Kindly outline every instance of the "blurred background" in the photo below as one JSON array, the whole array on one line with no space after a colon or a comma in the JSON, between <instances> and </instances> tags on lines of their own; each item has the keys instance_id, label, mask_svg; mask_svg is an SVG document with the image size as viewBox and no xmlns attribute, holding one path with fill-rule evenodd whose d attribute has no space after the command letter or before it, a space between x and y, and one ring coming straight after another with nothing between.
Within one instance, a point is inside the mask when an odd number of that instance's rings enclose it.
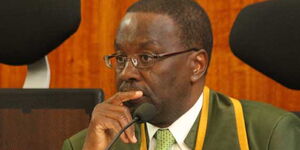
<instances>
[{"instance_id":1,"label":"blurred background","mask_svg":"<svg viewBox=\"0 0 300 150\"><path fill-rule=\"evenodd\" d=\"M137 0L81 0L81 23L78 31L55 50L48 55L51 71L51 79L50 88L103 88L106 98L111 96L115 91L114 78L113 71L106 68L103 59L103 55L113 53L113 43L115 32L122 17L125 13L127 7ZM207 85L211 88L240 99L248 99L266 102L287 110L292 111L300 110L300 91L289 89L283 86L250 67L234 56L230 50L229 43L229 34L235 18L240 10L244 7L250 4L261 1L259 0L198 0L207 12L211 20L214 36L214 44L212 58L207 80ZM21 88L24 82L26 74L26 66L17 67L0 64L0 88Z\"/></svg>"},{"instance_id":2,"label":"blurred background","mask_svg":"<svg viewBox=\"0 0 300 150\"><path fill-rule=\"evenodd\" d=\"M113 44L115 33L120 21L126 10L135 0L81 0L81 23L76 33L69 38L62 44L48 55L51 72L50 88L99 88L103 89L106 99L116 93L115 86L114 72L105 67L103 56L114 52ZM230 31L236 17L241 9L250 4L262 1L263 0L197 0L207 12L210 18L213 29L214 39L213 53L206 84L210 88L239 99L247 99L269 103L286 110L291 111L300 111L300 91L287 88L252 68L233 55L230 49L229 42L229 37ZM50 113L43 110L32 111L37 119L38 125L33 127L28 123L28 129L33 131L39 127L55 124L59 124L62 126L48 138L51 139L59 137L53 147L48 146L49 149L58 149L66 137L68 137L82 129L87 127L89 118L82 109L77 113L71 113L71 111L63 112L64 116L60 115L59 110ZM0 64L0 88L22 88L24 83L27 71L27 66L13 66ZM5 121L6 126L0 126L1 132L5 131L12 124L9 119ZM14 113L1 114L5 117L11 118L11 122L19 117L9 115ZM45 117L45 113L49 113L50 118L48 118L49 122L42 121ZM13 135L18 135L18 131L10 127L9 131L14 132ZM37 133L37 137L42 136L44 131ZM19 142L21 147L26 143ZM0 149L4 147L10 146L0 145ZM20 120L19 122L26 122L26 120ZM60 117L61 121L55 122ZM18 125L21 130L23 125ZM0 133L0 142L2 137ZM48 143L49 139L44 141ZM78 126L71 126L75 124Z\"/></svg>"}]
</instances>

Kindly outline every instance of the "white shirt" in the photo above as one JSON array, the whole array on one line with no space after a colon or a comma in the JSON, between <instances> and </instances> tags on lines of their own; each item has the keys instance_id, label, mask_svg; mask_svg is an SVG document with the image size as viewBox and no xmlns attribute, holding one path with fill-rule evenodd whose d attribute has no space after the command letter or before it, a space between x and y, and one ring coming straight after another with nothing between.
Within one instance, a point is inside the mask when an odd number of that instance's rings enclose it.
<instances>
[{"instance_id":1,"label":"white shirt","mask_svg":"<svg viewBox=\"0 0 300 150\"><path fill-rule=\"evenodd\" d=\"M202 107L203 99L203 93L202 93L194 105L185 113L172 124L168 127L163 129L169 129L176 141L176 144L173 144L171 150L190 150L188 146L184 143L184 141L189 132L198 116ZM161 129L149 123L146 123L148 131L149 139L149 150L154 150L156 145L156 140L154 137L155 134L158 129Z\"/></svg>"}]
</instances>

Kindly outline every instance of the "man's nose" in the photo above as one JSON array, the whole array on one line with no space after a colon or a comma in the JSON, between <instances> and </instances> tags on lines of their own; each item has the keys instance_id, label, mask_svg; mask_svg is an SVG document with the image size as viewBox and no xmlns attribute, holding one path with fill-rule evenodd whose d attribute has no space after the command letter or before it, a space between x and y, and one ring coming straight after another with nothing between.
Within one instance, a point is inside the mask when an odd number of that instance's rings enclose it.
<instances>
[{"instance_id":1,"label":"man's nose","mask_svg":"<svg viewBox=\"0 0 300 150\"><path fill-rule=\"evenodd\" d=\"M126 62L125 66L122 71L118 74L118 76L121 80L126 81L131 80L136 81L140 80L140 74L139 70L134 66L137 65L137 61L136 59L128 58L127 62Z\"/></svg>"}]
</instances>

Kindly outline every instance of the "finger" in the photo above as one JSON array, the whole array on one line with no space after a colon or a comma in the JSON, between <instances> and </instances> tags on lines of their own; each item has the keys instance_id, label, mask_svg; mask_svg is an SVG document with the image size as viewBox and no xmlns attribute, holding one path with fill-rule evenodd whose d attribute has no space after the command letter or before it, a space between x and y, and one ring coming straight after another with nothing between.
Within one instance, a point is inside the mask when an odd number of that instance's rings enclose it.
<instances>
[{"instance_id":1,"label":"finger","mask_svg":"<svg viewBox=\"0 0 300 150\"><path fill-rule=\"evenodd\" d=\"M106 101L109 103L117 105L122 105L123 103L124 102L135 99L139 98L143 95L142 91L131 91L127 92L119 92L117 93L109 99Z\"/></svg>"},{"instance_id":2,"label":"finger","mask_svg":"<svg viewBox=\"0 0 300 150\"><path fill-rule=\"evenodd\" d=\"M98 112L101 112L105 117L110 118L116 121L120 122L121 125L125 124L125 125L121 127L124 127L131 121L124 112L111 111L107 110L101 110Z\"/></svg>"},{"instance_id":3,"label":"finger","mask_svg":"<svg viewBox=\"0 0 300 150\"><path fill-rule=\"evenodd\" d=\"M132 126L130 126L127 130L126 128L125 133L127 137L130 141L132 143L136 143L137 141L137 139L135 135L135 128L133 124Z\"/></svg>"},{"instance_id":4,"label":"finger","mask_svg":"<svg viewBox=\"0 0 300 150\"><path fill-rule=\"evenodd\" d=\"M103 118L107 119L108 118L113 120L114 121L119 123L120 128L117 128L117 125L112 125L113 127L113 131L118 132L128 124L132 119L130 111L127 107L123 106L120 106L107 103L101 103L96 106L93 112L92 119L92 120L96 120L94 121L99 123L102 124L103 122ZM122 141L126 143L127 142L136 143L137 139L136 141L134 126L130 126L127 130L126 129L124 134L122 134L120 138L122 139ZM109 126L107 125L105 125L104 129L109 128ZM110 122L111 122L111 120L107 120Z\"/></svg>"},{"instance_id":5,"label":"finger","mask_svg":"<svg viewBox=\"0 0 300 150\"><path fill-rule=\"evenodd\" d=\"M120 123L123 128L127 125L132 121L132 119L129 109L127 107L123 107L122 105L120 112L121 111L119 115L120 116L114 116L121 121L120 122ZM135 130L133 125L131 126L123 132L125 133L125 134L132 143L136 143Z\"/></svg>"},{"instance_id":6,"label":"finger","mask_svg":"<svg viewBox=\"0 0 300 150\"><path fill-rule=\"evenodd\" d=\"M121 125L116 120L109 118L105 118L104 120L103 118L105 128L113 130L114 134L112 135L115 135L111 138L115 138L113 137L116 136L116 134L120 132L122 129ZM124 135L121 135L120 137L123 142L125 143L129 143L130 140Z\"/></svg>"},{"instance_id":7,"label":"finger","mask_svg":"<svg viewBox=\"0 0 300 150\"><path fill-rule=\"evenodd\" d=\"M94 115L101 116L101 115L106 116L104 115L110 112L118 112L123 113L121 112L126 112L127 107L118 105L114 105L109 103L101 103L96 105L93 111L92 116ZM126 117L127 115L129 120L132 120L130 119L129 118L131 118L131 115L129 111L126 113Z\"/></svg>"},{"instance_id":8,"label":"finger","mask_svg":"<svg viewBox=\"0 0 300 150\"><path fill-rule=\"evenodd\" d=\"M135 136L135 129L133 124L132 126L131 126L127 129L125 131L126 134L128 138L129 138L132 143L136 143L137 141L136 137ZM123 113L127 116L126 117L128 120L128 122L131 122L132 120L131 114L129 109L126 107L123 109Z\"/></svg>"},{"instance_id":9,"label":"finger","mask_svg":"<svg viewBox=\"0 0 300 150\"><path fill-rule=\"evenodd\" d=\"M132 118L130 114L130 112L128 108L123 106L118 106L112 105L115 109L119 109L118 111L114 110L115 111L107 110L101 110L102 115L103 114L105 114L106 117L111 118L119 122L122 128L123 128L129 124L132 120ZM125 135L123 135L129 139L131 143L135 143L137 140L136 141L134 126L132 126L125 130Z\"/></svg>"},{"instance_id":10,"label":"finger","mask_svg":"<svg viewBox=\"0 0 300 150\"><path fill-rule=\"evenodd\" d=\"M120 135L120 139L125 143L130 143L130 141L128 137L123 133Z\"/></svg>"}]
</instances>

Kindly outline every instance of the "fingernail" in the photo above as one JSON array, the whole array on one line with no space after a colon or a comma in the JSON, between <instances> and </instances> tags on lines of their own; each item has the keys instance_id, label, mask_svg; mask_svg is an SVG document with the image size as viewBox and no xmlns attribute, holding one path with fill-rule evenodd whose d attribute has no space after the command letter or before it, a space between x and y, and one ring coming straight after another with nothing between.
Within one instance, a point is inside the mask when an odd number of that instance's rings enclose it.
<instances>
[{"instance_id":1,"label":"fingernail","mask_svg":"<svg viewBox=\"0 0 300 150\"><path fill-rule=\"evenodd\" d=\"M133 142L136 143L137 141L137 140L135 136L134 134L133 138Z\"/></svg>"},{"instance_id":2,"label":"fingernail","mask_svg":"<svg viewBox=\"0 0 300 150\"><path fill-rule=\"evenodd\" d=\"M136 91L136 93L134 93L138 96L142 96L143 94L143 92L141 91Z\"/></svg>"}]
</instances>

